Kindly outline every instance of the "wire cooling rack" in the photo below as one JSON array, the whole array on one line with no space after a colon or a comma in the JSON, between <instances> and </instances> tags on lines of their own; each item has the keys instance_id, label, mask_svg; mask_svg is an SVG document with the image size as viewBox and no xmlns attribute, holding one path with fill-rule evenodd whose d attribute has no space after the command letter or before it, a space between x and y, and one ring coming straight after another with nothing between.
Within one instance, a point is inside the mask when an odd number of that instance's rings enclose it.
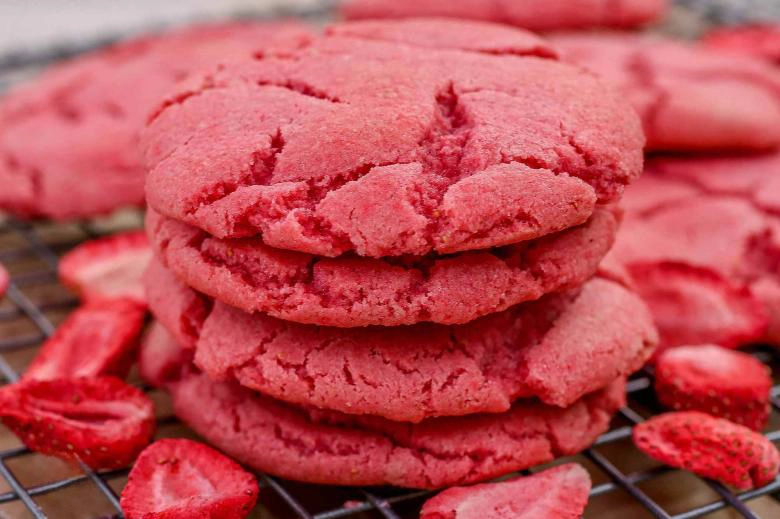
<instances>
[{"instance_id":1,"label":"wire cooling rack","mask_svg":"<svg viewBox=\"0 0 780 519\"><path fill-rule=\"evenodd\" d=\"M662 411L652 393L652 373L646 369L629 382L629 404L616 416L610 429L584 454L561 461L576 461L588 468L594 483L585 519L662 518L689 519L703 517L712 519L780 517L780 479L763 488L737 494L719 484L658 464L634 449L630 437L632 425ZM65 224L40 222L32 224L0 216L0 260L13 275L6 297L0 300L0 384L13 383L58 324L79 302L57 282L57 265L60 255L85 240L142 225L140 213L130 212L105 220ZM127 470L97 472L28 451L11 433L0 425L0 518L102 519L122 517L117 496L126 482ZM258 473L261 489L260 504L251 517L264 519L417 518L420 506L431 493L387 488L347 488L304 485ZM0 90L49 63L104 43L92 42L88 45L61 46L40 51L0 56ZM159 436L192 436L191 432L173 417L167 397L146 387L158 407ZM780 381L776 378L772 393L772 417L766 435L771 441L780 442ZM758 346L750 351L780 375L780 351ZM317 20L325 17L325 11L285 12L270 15L300 15ZM142 385L138 377L131 374L131 382Z\"/></svg>"},{"instance_id":2,"label":"wire cooling rack","mask_svg":"<svg viewBox=\"0 0 780 519\"><path fill-rule=\"evenodd\" d=\"M652 395L652 374L647 370L631 380L629 386L629 405L621 410L610 431L599 438L594 447L574 459L590 469L595 484L586 518L652 517L686 519L700 517L717 517L716 512L728 509L733 513L722 517L766 518L780 517L780 478L767 487L736 495L717 483L701 480L690 474L658 465L635 451L630 442L631 426L661 411ZM93 222L63 225L47 223L31 224L9 218L0 225L0 261L12 272L12 282L0 309L0 374L5 384L16 380L45 338L51 334L60 320L79 302L57 282L56 266L60 255L84 240L140 225L141 215L133 213L122 215L109 222ZM125 482L126 470L96 472L33 453L19 444L7 430L1 430L0 438L0 516L12 518L88 518L121 517L117 496ZM430 493L392 489L332 488L298 484L259 474L262 491L256 517L320 519L383 517L389 519L417 517L420 505ZM172 415L164 395L152 390L150 395L158 403L161 436L192 435ZM780 387L780 383L773 388L773 416L768 438L780 441ZM774 350L758 347L753 352L764 362L780 369L780 357Z\"/></svg>"}]
</instances>

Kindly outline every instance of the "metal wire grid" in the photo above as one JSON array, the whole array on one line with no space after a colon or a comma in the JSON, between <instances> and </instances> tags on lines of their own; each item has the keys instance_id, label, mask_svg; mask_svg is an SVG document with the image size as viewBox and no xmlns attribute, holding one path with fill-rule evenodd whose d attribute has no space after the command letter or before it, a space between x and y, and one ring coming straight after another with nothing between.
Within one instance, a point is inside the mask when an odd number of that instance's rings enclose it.
<instances>
[{"instance_id":1,"label":"metal wire grid","mask_svg":"<svg viewBox=\"0 0 780 519\"><path fill-rule=\"evenodd\" d=\"M79 302L56 284L56 269L59 255L82 240L104 234L90 224L63 226L52 224L31 225L9 218L0 228L0 261L9 266L14 274L5 301L0 308L0 374L6 383L17 380L20 372L43 340L53 332L55 325L50 315L65 314ZM591 493L592 500L611 497L621 492L631 497L637 510L645 510L649 517L684 519L702 517L728 507L741 517L754 519L761 517L747 506L746 502L767 495L778 498L780 479L763 488L736 494L718 483L701 480L713 493L715 498L683 510L669 511L668 504L652 496L641 487L645 483L679 471L654 465L646 469L630 471L619 469L620 459L631 447L627 444L632 425L643 421L644 417L660 411L652 396L652 374L648 369L629 382L629 405L621 410L614 426L577 460L586 462L597 483ZM265 511L272 517L296 517L302 519L333 519L345 517L382 517L388 519L415 517L428 492L385 489L336 489L296 484L259 473ZM55 504L57 493L79 484L91 484L102 498L102 512L97 515L77 517L122 517L116 493L128 470L117 470L97 473L82 465L71 468L70 475L40 484L26 484L11 464L13 460L32 454L25 448L17 445L0 449L0 475L9 488L0 494L0 506L18 501L34 518L71 517L55 507L54 512L44 510L38 500L51 495ZM758 349L754 352L764 362L776 364L780 359L772 349ZM8 335L4 330L11 324L19 325L22 320L32 325L27 330ZM780 383L773 388L772 403L776 411L780 411ZM164 427L175 426L175 419L168 415L161 420ZM780 441L780 429L766 434L773 441ZM327 505L321 503L323 496L335 495ZM20 274L15 272L15 265L20 265ZM56 463L51 458L44 463Z\"/></svg>"},{"instance_id":2,"label":"metal wire grid","mask_svg":"<svg viewBox=\"0 0 780 519\"><path fill-rule=\"evenodd\" d=\"M761 518L748 504L771 498L769 517L780 517L780 478L763 488L736 494L720 484L687 476L686 488L697 486L698 502L689 506L672 496L657 494L658 481L682 472L650 463L630 447L631 426L662 410L652 396L652 371L646 370L629 382L629 405L621 410L610 431L599 438L595 445L575 459L588 467L595 481L586 517L649 517L683 519L704 517L725 509L733 511L728 517ZM14 382L40 345L55 329L53 317L65 314L78 304L77 300L57 285L56 268L60 254L84 240L104 234L107 230L90 223L66 225L30 224L9 218L0 223L0 262L11 267L12 280L4 301L0 301L0 375L3 383ZM127 473L126 469L96 473L82 464L64 469L59 461L36 455L0 435L0 484L0 516L47 518L90 518L123 517L116 497ZM258 473L262 496L259 517L322 519L382 517L388 519L415 517L429 492L392 489L330 488L297 484ZM109 41L53 48L41 52L21 53L0 57L0 91L38 67ZM780 439L780 383L772 389L773 422L767 437L777 443ZM780 355L775 350L758 348L754 353L765 363L780 366ZM163 412L160 422L162 430L175 428L167 434L181 434L183 429L170 414ZM327 11L283 12L271 15L302 15L310 19L320 19ZM81 495L100 504L91 503L92 514L74 509L84 505ZM64 501L59 498L69 490L71 495ZM6 511L3 507L14 504L20 505ZM32 463L26 460L31 456L38 456Z\"/></svg>"}]
</instances>

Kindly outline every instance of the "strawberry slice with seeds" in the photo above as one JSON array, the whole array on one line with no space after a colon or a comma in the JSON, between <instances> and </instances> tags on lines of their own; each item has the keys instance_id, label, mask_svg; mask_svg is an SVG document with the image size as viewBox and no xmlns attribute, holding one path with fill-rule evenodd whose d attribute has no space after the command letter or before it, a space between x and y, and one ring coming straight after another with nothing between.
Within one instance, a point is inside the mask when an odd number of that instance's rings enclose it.
<instances>
[{"instance_id":1,"label":"strawberry slice with seeds","mask_svg":"<svg viewBox=\"0 0 780 519\"><path fill-rule=\"evenodd\" d=\"M141 453L129 475L127 484L121 495L121 507L128 519L184 519L191 518L214 519L240 519L246 517L255 506L259 490L255 477L229 458L208 446L187 439L164 439L154 443Z\"/></svg>"},{"instance_id":2,"label":"strawberry slice with seeds","mask_svg":"<svg viewBox=\"0 0 780 519\"><path fill-rule=\"evenodd\" d=\"M591 485L590 475L583 467L575 463L571 463L552 468L527 477L521 477L497 483L480 484L469 487L453 487L442 492L425 503L419 519L580 519L587 504Z\"/></svg>"},{"instance_id":3,"label":"strawberry slice with seeds","mask_svg":"<svg viewBox=\"0 0 780 519\"><path fill-rule=\"evenodd\" d=\"M750 429L727 420L696 411L664 413L634 427L633 436L635 445L649 456L670 466L685 469L706 478L717 480L742 490L764 486L774 480L780 468L780 452L766 437Z\"/></svg>"},{"instance_id":4,"label":"strawberry slice with seeds","mask_svg":"<svg viewBox=\"0 0 780 519\"><path fill-rule=\"evenodd\" d=\"M716 344L726 347L733 348L761 338L767 329L769 321L765 306L744 287L736 285L713 270L675 262L632 264L629 269L638 291L651 310L661 337L659 352L668 347L693 344Z\"/></svg>"},{"instance_id":5,"label":"strawberry slice with seeds","mask_svg":"<svg viewBox=\"0 0 780 519\"><path fill-rule=\"evenodd\" d=\"M0 298L4 295L9 285L10 279L8 272L2 264L0 264Z\"/></svg>"},{"instance_id":6,"label":"strawberry slice with seeds","mask_svg":"<svg viewBox=\"0 0 780 519\"><path fill-rule=\"evenodd\" d=\"M145 308L131 299L117 299L87 303L73 312L60 326L51 338L47 340L24 374L24 379L46 380L113 375L123 378L127 375L137 348L138 340L144 324Z\"/></svg>"},{"instance_id":7,"label":"strawberry slice with seeds","mask_svg":"<svg viewBox=\"0 0 780 519\"><path fill-rule=\"evenodd\" d=\"M152 255L147 238L143 231L132 231L85 242L67 253L59 263L59 276L62 283L79 293L84 300L89 300L125 297L133 299L145 305L146 299L141 279Z\"/></svg>"},{"instance_id":8,"label":"strawberry slice with seeds","mask_svg":"<svg viewBox=\"0 0 780 519\"><path fill-rule=\"evenodd\" d=\"M657 358L655 386L658 400L666 406L676 410L697 410L721 417L755 430L761 430L767 423L770 412L770 394L772 383L769 370L765 365L750 355L711 345L677 347L663 353Z\"/></svg>"},{"instance_id":9,"label":"strawberry slice with seeds","mask_svg":"<svg viewBox=\"0 0 780 519\"><path fill-rule=\"evenodd\" d=\"M113 377L100 377L49 381L30 380L3 387L0 391L0 418L31 450L65 459L79 459L94 469L112 469L128 465L151 440L155 428L154 405L143 392Z\"/></svg>"}]
</instances>

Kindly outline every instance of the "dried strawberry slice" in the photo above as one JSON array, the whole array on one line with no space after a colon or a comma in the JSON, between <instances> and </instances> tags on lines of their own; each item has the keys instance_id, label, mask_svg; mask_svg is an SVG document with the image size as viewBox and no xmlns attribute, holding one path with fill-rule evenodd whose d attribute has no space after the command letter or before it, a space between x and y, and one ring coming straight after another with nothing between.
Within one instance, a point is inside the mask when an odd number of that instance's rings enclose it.
<instances>
[{"instance_id":1,"label":"dried strawberry slice","mask_svg":"<svg viewBox=\"0 0 780 519\"><path fill-rule=\"evenodd\" d=\"M527 477L521 477L501 482L476 485L469 487L453 487L442 492L425 503L421 511L420 519L446 519L450 518L467 519L580 519L587 504L591 485L590 475L583 467L574 462L549 469Z\"/></svg>"},{"instance_id":2,"label":"dried strawberry slice","mask_svg":"<svg viewBox=\"0 0 780 519\"><path fill-rule=\"evenodd\" d=\"M128 299L118 299L87 303L79 308L66 319L51 338L45 342L42 348L25 373L24 379L48 380L106 375L126 376L130 368L144 323L145 309L135 301Z\"/></svg>"},{"instance_id":3,"label":"dried strawberry slice","mask_svg":"<svg viewBox=\"0 0 780 519\"><path fill-rule=\"evenodd\" d=\"M0 298L4 295L8 287L10 280L8 273L4 266L0 263Z\"/></svg>"},{"instance_id":4,"label":"dried strawberry slice","mask_svg":"<svg viewBox=\"0 0 780 519\"><path fill-rule=\"evenodd\" d=\"M740 489L747 489L763 486L774 480L780 468L780 454L775 446L764 436L752 430L724 419L696 411L664 413L634 427L633 438L637 447L651 457L671 466L685 469L704 477L717 480Z\"/></svg>"},{"instance_id":5,"label":"dried strawberry slice","mask_svg":"<svg viewBox=\"0 0 780 519\"><path fill-rule=\"evenodd\" d=\"M255 477L229 458L201 443L183 439L164 439L154 443L141 453L129 475L127 484L121 495L121 507L128 519L183 519L187 518L240 519L246 517L254 507L259 491Z\"/></svg>"},{"instance_id":6,"label":"dried strawberry slice","mask_svg":"<svg viewBox=\"0 0 780 519\"><path fill-rule=\"evenodd\" d=\"M767 423L770 411L770 394L772 382L768 368L753 356L712 345L680 347L668 350L659 356L656 363L655 386L658 400L666 406L676 410L697 410L727 419L755 430L761 430Z\"/></svg>"},{"instance_id":7,"label":"dried strawberry slice","mask_svg":"<svg viewBox=\"0 0 780 519\"><path fill-rule=\"evenodd\" d=\"M659 352L668 347L692 344L713 344L733 348L759 339L764 335L769 322L765 306L744 287L736 285L712 270L676 262L632 264L629 269L638 291L649 307L659 330L661 341Z\"/></svg>"},{"instance_id":8,"label":"dried strawberry slice","mask_svg":"<svg viewBox=\"0 0 780 519\"><path fill-rule=\"evenodd\" d=\"M146 300L141 280L142 276L151 257L151 250L144 231L132 231L86 242L73 249L62 258L59 267L59 277L63 284L78 292L84 300L90 300L120 297L127 297L144 304Z\"/></svg>"},{"instance_id":9,"label":"dried strawberry slice","mask_svg":"<svg viewBox=\"0 0 780 519\"><path fill-rule=\"evenodd\" d=\"M128 465L151 440L155 426L153 404L143 392L113 377L99 377L63 380L45 381L30 380L3 387L0 391L0 419L32 450L66 459L79 459L94 469L111 469Z\"/></svg>"},{"instance_id":10,"label":"dried strawberry slice","mask_svg":"<svg viewBox=\"0 0 780 519\"><path fill-rule=\"evenodd\" d=\"M181 346L159 322L155 321L150 327L142 343L139 355L139 370L142 380L155 387L162 387L172 381L177 380L182 372L192 365L192 353Z\"/></svg>"}]
</instances>

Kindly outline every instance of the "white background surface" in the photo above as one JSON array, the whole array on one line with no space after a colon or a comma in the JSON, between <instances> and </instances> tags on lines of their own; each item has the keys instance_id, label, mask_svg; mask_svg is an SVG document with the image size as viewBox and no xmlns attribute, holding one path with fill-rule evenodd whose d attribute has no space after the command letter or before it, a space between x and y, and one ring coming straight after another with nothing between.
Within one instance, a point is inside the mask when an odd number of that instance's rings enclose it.
<instances>
[{"instance_id":1,"label":"white background surface","mask_svg":"<svg viewBox=\"0 0 780 519\"><path fill-rule=\"evenodd\" d=\"M149 28L157 24L167 24L202 18L212 18L252 10L262 10L284 7L310 7L322 4L328 0L0 0L0 52L18 49L38 48L42 45L70 42Z\"/></svg>"}]
</instances>

